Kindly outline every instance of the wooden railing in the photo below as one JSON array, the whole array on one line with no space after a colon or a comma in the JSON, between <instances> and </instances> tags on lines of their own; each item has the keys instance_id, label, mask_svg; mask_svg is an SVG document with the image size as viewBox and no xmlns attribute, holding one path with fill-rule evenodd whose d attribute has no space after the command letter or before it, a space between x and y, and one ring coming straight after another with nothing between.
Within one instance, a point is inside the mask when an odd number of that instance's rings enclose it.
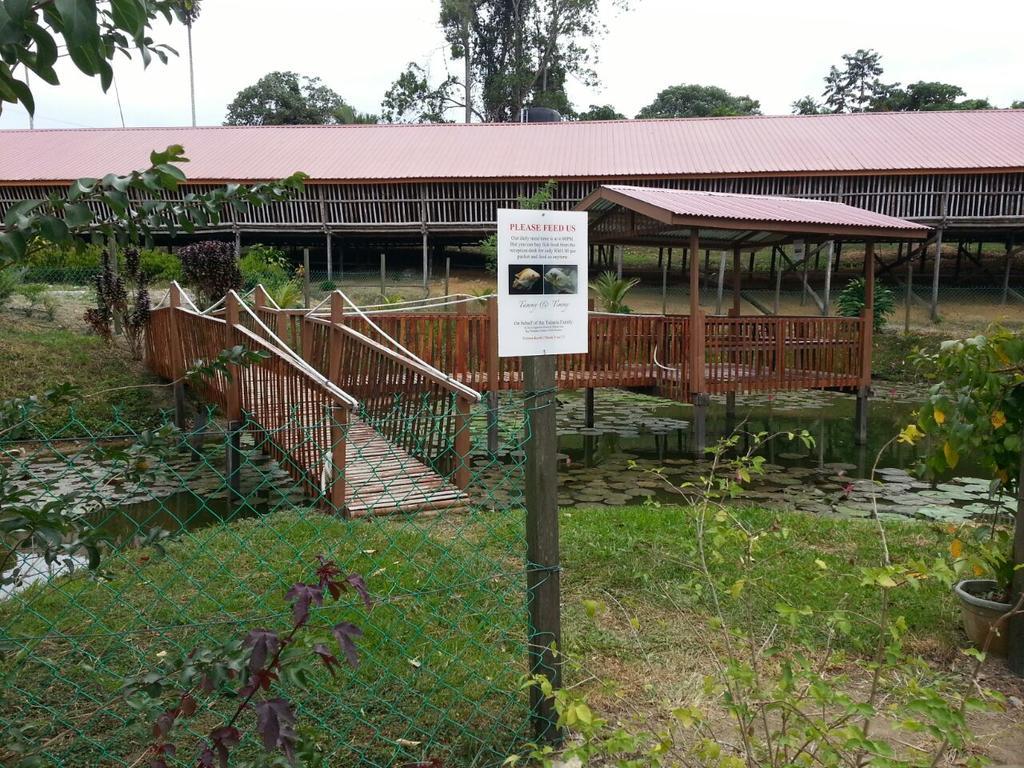
<instances>
[{"instance_id":1,"label":"wooden railing","mask_svg":"<svg viewBox=\"0 0 1024 768\"><path fill-rule=\"evenodd\" d=\"M706 372L706 392L712 393L841 388L853 388L861 383L862 371L861 357L863 322L860 318L826 317L718 317L706 318L704 327Z\"/></svg>"},{"instance_id":2,"label":"wooden railing","mask_svg":"<svg viewBox=\"0 0 1024 768\"><path fill-rule=\"evenodd\" d=\"M701 316L705 370L691 371L689 346L692 323L688 315L614 315L590 312L588 354L558 356L558 385L565 390L594 387L656 387L665 397L685 401L695 392L716 393L856 387L862 383L862 318L779 316L733 317ZM372 315L375 324L421 358L461 382L487 391L522 388L521 360L496 357L492 332L494 313L492 304L486 313L395 312ZM361 317L344 315L344 323L373 339L376 333Z\"/></svg>"},{"instance_id":3,"label":"wooden railing","mask_svg":"<svg viewBox=\"0 0 1024 768\"><path fill-rule=\"evenodd\" d=\"M495 351L494 320L495 313L491 302L486 313L453 312L449 313L403 312L373 314L372 322L407 349L434 367L449 374L454 379L475 388L490 390L521 389L523 380L520 358L498 358ZM665 318L658 316L591 313L589 319L590 351L585 355L559 355L557 367L558 386L565 389L623 386L651 386L659 378L659 369L655 362L655 348L665 345ZM362 317L346 314L343 322L372 339L381 340L380 335ZM685 326L685 318L672 326L678 331Z\"/></svg>"},{"instance_id":4,"label":"wooden railing","mask_svg":"<svg viewBox=\"0 0 1024 768\"><path fill-rule=\"evenodd\" d=\"M205 366L203 374L188 377L188 383L202 399L220 407L233 431L244 426L261 434L261 448L275 457L296 481L304 486L311 497L323 495L340 510L344 505L345 429L350 413L358 408L357 401L281 348L272 335L249 321L239 296L231 291L219 316L202 314L180 304L181 291L176 284L171 288L170 305L152 311L146 339L146 360L151 370L164 377L180 383L189 371ZM237 346L262 353L261 357L241 365L228 364L229 375L210 366L223 352ZM333 471L325 473L325 464L333 465Z\"/></svg>"},{"instance_id":5,"label":"wooden railing","mask_svg":"<svg viewBox=\"0 0 1024 768\"><path fill-rule=\"evenodd\" d=\"M392 443L451 479L460 489L468 486L470 465L470 408L480 397L478 393L451 377L417 360L426 349L421 341L406 347L405 341L415 341L411 334L401 334L397 345L386 339L361 317L343 316L343 296L337 292L331 296L331 310L329 315L301 314L268 306L265 295L257 288L257 311L266 324L285 330L288 339L300 349L304 359L331 382L360 401L360 418ZM359 321L376 339L354 327L354 321Z\"/></svg>"}]
</instances>

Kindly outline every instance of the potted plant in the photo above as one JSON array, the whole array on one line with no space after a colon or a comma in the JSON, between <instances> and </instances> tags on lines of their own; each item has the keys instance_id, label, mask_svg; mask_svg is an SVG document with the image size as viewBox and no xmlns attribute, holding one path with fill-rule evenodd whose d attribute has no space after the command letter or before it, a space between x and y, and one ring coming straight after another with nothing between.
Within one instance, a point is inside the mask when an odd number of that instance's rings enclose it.
<instances>
[{"instance_id":1,"label":"potted plant","mask_svg":"<svg viewBox=\"0 0 1024 768\"><path fill-rule=\"evenodd\" d=\"M966 522L958 528L950 544L954 572L959 580L954 586L954 593L959 601L965 631L975 646L997 656L1006 657L1008 649L1008 628L1004 618L1011 610L1013 567L1011 556L1012 525L1000 520L999 513L993 513L992 520L984 522ZM996 624L996 632L991 631Z\"/></svg>"},{"instance_id":2,"label":"potted plant","mask_svg":"<svg viewBox=\"0 0 1024 768\"><path fill-rule=\"evenodd\" d=\"M918 414L918 425L928 445L918 468L920 474L935 480L955 473L962 456L969 456L989 474L992 495L1006 494L1017 498L1016 523L1021 523L1024 498L1024 336L995 327L986 334L967 339L943 342L937 353L918 358L939 381L929 389L928 397ZM970 527L970 535L954 538L950 548L962 579L954 588L963 608L966 628L976 643L983 645L991 622L1008 614L1024 592L1024 524L1014 524L1013 516L994 513L991 522ZM1004 621L989 651L1009 650L1010 668L1024 675L1024 615Z\"/></svg>"}]
</instances>

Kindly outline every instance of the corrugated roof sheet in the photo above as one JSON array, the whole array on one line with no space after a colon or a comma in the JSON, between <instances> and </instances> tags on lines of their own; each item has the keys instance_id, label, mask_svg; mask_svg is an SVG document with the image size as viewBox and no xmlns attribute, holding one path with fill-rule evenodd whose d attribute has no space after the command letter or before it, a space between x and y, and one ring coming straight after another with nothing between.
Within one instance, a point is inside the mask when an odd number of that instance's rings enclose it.
<instances>
[{"instance_id":1,"label":"corrugated roof sheet","mask_svg":"<svg viewBox=\"0 0 1024 768\"><path fill-rule=\"evenodd\" d=\"M738 222L753 221L831 227L850 227L927 232L931 227L835 202L799 198L721 193L701 191L660 189L622 185L603 185L592 197L599 194L601 188L679 216L714 219L726 219ZM586 207L587 199L579 207Z\"/></svg>"},{"instance_id":2,"label":"corrugated roof sheet","mask_svg":"<svg viewBox=\"0 0 1024 768\"><path fill-rule=\"evenodd\" d=\"M295 126L0 131L0 182L50 182L144 168L151 150L182 143L192 161L186 169L190 179L216 181L274 179L302 170L316 180L547 179L759 174L1022 169L1024 165L1024 110L994 110L971 112L870 113L848 115L753 117L531 124Z\"/></svg>"}]
</instances>

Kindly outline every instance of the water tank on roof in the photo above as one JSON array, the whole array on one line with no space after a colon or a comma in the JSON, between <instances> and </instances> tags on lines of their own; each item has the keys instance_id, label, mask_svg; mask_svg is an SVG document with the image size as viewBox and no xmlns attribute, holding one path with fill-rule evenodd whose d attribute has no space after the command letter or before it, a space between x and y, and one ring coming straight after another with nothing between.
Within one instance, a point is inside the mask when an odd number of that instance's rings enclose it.
<instances>
[{"instance_id":1,"label":"water tank on roof","mask_svg":"<svg viewBox=\"0 0 1024 768\"><path fill-rule=\"evenodd\" d=\"M562 118L558 111L550 108L542 107L526 107L521 110L521 122L526 123L542 123L561 122Z\"/></svg>"}]
</instances>

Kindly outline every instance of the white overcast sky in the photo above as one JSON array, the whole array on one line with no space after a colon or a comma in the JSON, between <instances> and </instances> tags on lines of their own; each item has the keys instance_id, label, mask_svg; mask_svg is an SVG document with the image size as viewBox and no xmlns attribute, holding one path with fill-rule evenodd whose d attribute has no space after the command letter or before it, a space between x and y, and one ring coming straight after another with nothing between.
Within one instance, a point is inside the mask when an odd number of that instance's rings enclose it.
<instances>
[{"instance_id":1,"label":"white overcast sky","mask_svg":"<svg viewBox=\"0 0 1024 768\"><path fill-rule=\"evenodd\" d=\"M714 84L759 99L766 114L787 114L792 101L804 94L820 94L824 73L844 53L866 46L882 52L886 81L940 80L962 86L971 97L986 97L999 107L1024 97L1024 46L1018 40L1024 24L1024 3L1019 0L983 0L972 3L948 0L861 0L852 4L831 0L632 0L632 10L622 13L609 6L603 15L609 31L600 43L598 70L602 85L594 90L572 82L569 93L577 107L608 103L631 117L666 86L682 83ZM194 33L198 120L201 125L219 125L234 94L267 72L281 69L318 76L360 111L378 112L384 91L410 60L428 64L437 74L443 73L442 39L436 23L438 0L205 0ZM184 28L157 28L155 36L181 52L166 66L156 63L144 72L139 61L118 60L116 78L127 126L186 125L190 122ZM60 89L36 83L37 105L36 127L100 127L121 125L114 93L102 94L98 82L68 72ZM4 106L0 128L28 127L25 110Z\"/></svg>"}]
</instances>

